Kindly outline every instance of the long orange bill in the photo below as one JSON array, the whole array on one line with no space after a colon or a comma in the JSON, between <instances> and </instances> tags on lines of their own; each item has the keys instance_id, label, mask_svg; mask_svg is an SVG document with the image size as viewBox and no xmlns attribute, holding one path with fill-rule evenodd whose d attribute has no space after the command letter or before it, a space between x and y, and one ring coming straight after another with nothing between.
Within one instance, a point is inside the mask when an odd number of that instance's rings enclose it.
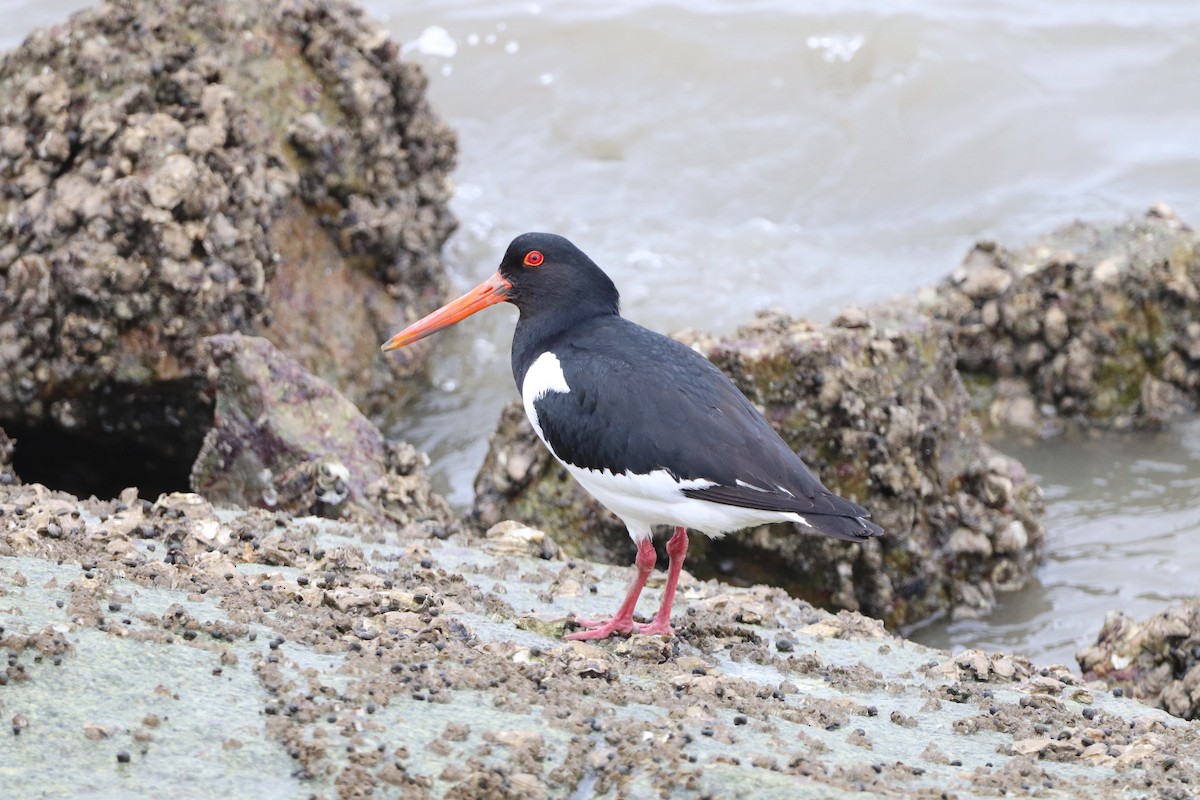
<instances>
[{"instance_id":1,"label":"long orange bill","mask_svg":"<svg viewBox=\"0 0 1200 800\"><path fill-rule=\"evenodd\" d=\"M489 306L507 300L513 285L497 272L469 292L409 326L394 336L381 347L382 351L391 351L415 342L454 324L471 315Z\"/></svg>"}]
</instances>

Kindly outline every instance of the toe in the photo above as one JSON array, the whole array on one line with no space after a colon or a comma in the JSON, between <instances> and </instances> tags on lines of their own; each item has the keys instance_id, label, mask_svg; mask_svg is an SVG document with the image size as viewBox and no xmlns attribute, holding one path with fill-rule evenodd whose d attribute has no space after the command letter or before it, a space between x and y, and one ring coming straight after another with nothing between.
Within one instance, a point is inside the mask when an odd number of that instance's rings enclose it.
<instances>
[{"instance_id":1,"label":"toe","mask_svg":"<svg viewBox=\"0 0 1200 800\"><path fill-rule=\"evenodd\" d=\"M615 618L599 621L586 620L576 618L576 622L586 629L567 634L564 639L576 641L595 640L603 639L615 634L622 635L627 635L631 632L637 630L639 626L630 620L623 620Z\"/></svg>"},{"instance_id":2,"label":"toe","mask_svg":"<svg viewBox=\"0 0 1200 800\"><path fill-rule=\"evenodd\" d=\"M652 622L637 627L637 632L644 635L660 635L670 637L674 637L674 631L672 625L668 622L661 623L657 622Z\"/></svg>"}]
</instances>

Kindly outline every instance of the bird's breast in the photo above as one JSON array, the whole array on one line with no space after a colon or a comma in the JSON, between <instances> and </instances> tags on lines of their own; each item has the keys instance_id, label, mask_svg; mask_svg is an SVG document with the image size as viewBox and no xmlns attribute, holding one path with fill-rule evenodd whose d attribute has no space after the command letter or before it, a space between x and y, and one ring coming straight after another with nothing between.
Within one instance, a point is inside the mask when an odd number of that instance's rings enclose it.
<instances>
[{"instance_id":1,"label":"bird's breast","mask_svg":"<svg viewBox=\"0 0 1200 800\"><path fill-rule=\"evenodd\" d=\"M526 372L522 383L521 394L524 409L531 424L539 438L553 453L554 449L548 443L535 406L536 402L550 393L570 394L571 389L567 382L559 358L551 351L545 351L535 358Z\"/></svg>"}]
</instances>

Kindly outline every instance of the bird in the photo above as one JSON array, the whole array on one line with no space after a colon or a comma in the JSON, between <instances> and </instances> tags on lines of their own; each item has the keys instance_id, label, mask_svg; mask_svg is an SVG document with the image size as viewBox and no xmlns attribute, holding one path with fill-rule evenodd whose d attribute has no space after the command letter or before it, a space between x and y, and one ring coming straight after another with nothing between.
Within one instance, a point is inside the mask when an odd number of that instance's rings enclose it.
<instances>
[{"instance_id":1,"label":"bird","mask_svg":"<svg viewBox=\"0 0 1200 800\"><path fill-rule=\"evenodd\" d=\"M624 523L636 547L635 576L617 612L605 619L574 618L579 628L564 638L594 640L635 633L673 637L672 605L689 542L688 529L716 538L733 531L769 523L789 522L836 539L860 542L884 534L865 508L829 491L723 372L691 347L621 317L619 292L610 277L571 241L557 234L532 232L518 235L508 247L495 273L469 292L401 330L381 347L386 352L414 343L498 302L510 302L520 311L511 346L512 370L526 415L537 437L583 488ZM633 617L638 598L657 561L651 533L660 524L675 529L666 546L668 569L660 605L650 623L638 623Z\"/></svg>"}]
</instances>

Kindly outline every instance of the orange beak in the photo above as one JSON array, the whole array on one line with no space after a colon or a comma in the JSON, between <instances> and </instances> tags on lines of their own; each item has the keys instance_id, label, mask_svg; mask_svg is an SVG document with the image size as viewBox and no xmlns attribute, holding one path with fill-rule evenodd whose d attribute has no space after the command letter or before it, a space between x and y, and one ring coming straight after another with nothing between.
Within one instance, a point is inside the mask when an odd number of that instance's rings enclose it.
<instances>
[{"instance_id":1,"label":"orange beak","mask_svg":"<svg viewBox=\"0 0 1200 800\"><path fill-rule=\"evenodd\" d=\"M409 326L394 336L381 347L382 351L391 351L408 345L452 325L473 314L491 305L507 300L513 285L497 272L469 292Z\"/></svg>"}]
</instances>

